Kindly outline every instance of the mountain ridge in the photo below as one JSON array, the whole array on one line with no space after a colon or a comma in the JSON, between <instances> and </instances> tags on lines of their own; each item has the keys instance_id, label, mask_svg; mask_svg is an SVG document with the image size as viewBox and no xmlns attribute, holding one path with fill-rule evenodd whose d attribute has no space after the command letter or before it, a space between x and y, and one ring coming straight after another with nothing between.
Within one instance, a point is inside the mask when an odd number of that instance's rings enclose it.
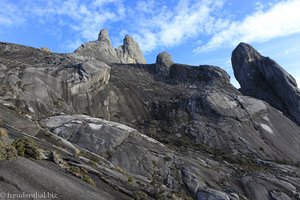
<instances>
[{"instance_id":1,"label":"mountain ridge","mask_svg":"<svg viewBox=\"0 0 300 200\"><path fill-rule=\"evenodd\" d=\"M106 30L101 30L98 40L85 44L70 54L56 54L23 46L5 43L0 43L0 80L1 84L0 101L0 124L8 133L8 139L1 138L1 150L25 137L33 140L39 150L39 159L27 159L33 154L20 155L11 160L4 159L0 163L0 185L4 192L27 192L49 190L57 194L62 199L227 199L299 199L300 180L299 155L300 127L266 101L245 95L231 84L227 73L219 67L207 65L193 66L175 63L166 51L158 55L156 63L145 64L135 42L126 36L121 55L112 47ZM53 187L61 180L70 183L62 188ZM239 67L243 68L244 62L238 62L233 65L236 72ZM12 178L14 168L25 169ZM21 182L25 177L30 177L29 181Z\"/></svg>"},{"instance_id":2,"label":"mountain ridge","mask_svg":"<svg viewBox=\"0 0 300 200\"><path fill-rule=\"evenodd\" d=\"M88 59L99 58L103 61L109 63L133 63L131 64L138 63L145 64L146 61L142 52L138 44L133 38L128 35L125 36L123 40L123 44L115 49L111 44L107 29L102 29L99 34L98 39L95 41L88 42L84 44L82 44L79 48L75 50L73 55L76 57L80 57L84 59Z\"/></svg>"}]
</instances>

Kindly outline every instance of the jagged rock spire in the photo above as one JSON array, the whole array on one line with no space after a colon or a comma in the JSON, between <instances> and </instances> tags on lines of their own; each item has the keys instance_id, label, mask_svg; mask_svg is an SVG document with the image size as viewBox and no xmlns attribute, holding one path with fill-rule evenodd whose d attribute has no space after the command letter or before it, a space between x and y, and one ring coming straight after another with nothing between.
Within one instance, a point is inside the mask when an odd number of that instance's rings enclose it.
<instances>
[{"instance_id":1,"label":"jagged rock spire","mask_svg":"<svg viewBox=\"0 0 300 200\"><path fill-rule=\"evenodd\" d=\"M131 36L127 35L126 35L123 40L123 45L116 50L120 52L119 53L121 57L125 63L138 63L145 64L146 62L145 58L138 44Z\"/></svg>"},{"instance_id":2,"label":"jagged rock spire","mask_svg":"<svg viewBox=\"0 0 300 200\"><path fill-rule=\"evenodd\" d=\"M98 41L101 42L105 42L109 44L111 44L111 42L108 34L108 30L106 29L102 29L99 34L98 37Z\"/></svg>"},{"instance_id":3,"label":"jagged rock spire","mask_svg":"<svg viewBox=\"0 0 300 200\"><path fill-rule=\"evenodd\" d=\"M123 40L123 45L119 46L118 48L114 48L111 43L108 33L108 29L102 29L99 34L97 41L88 42L80 46L74 53L77 56L81 57L85 59L95 59L100 60L106 63L133 63L131 64L138 63L145 64L146 62L145 58L137 42L131 37L127 35L125 37Z\"/></svg>"},{"instance_id":4,"label":"jagged rock spire","mask_svg":"<svg viewBox=\"0 0 300 200\"><path fill-rule=\"evenodd\" d=\"M128 36L130 35L125 35L124 39L123 40L123 45L129 45L133 43L134 42L135 42L132 37Z\"/></svg>"}]
</instances>

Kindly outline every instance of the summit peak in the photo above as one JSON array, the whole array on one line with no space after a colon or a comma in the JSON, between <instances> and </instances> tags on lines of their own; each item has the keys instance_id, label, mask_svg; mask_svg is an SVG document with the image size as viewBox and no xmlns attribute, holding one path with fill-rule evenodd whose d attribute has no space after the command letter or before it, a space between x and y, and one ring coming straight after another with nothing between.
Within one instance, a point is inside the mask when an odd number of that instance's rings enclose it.
<instances>
[{"instance_id":1,"label":"summit peak","mask_svg":"<svg viewBox=\"0 0 300 200\"><path fill-rule=\"evenodd\" d=\"M103 42L109 43L110 44L111 43L110 40L109 36L108 31L107 29L102 29L99 34L98 37L98 41Z\"/></svg>"},{"instance_id":2,"label":"summit peak","mask_svg":"<svg viewBox=\"0 0 300 200\"><path fill-rule=\"evenodd\" d=\"M123 45L116 48L113 47L109 37L108 30L103 28L100 32L96 41L92 41L81 45L78 49L76 49L74 53L82 58L89 59L97 59L102 61L106 63L125 63L129 64L138 63L145 64L146 62L143 53L138 44L133 38L128 35L125 36L123 40Z\"/></svg>"}]
</instances>

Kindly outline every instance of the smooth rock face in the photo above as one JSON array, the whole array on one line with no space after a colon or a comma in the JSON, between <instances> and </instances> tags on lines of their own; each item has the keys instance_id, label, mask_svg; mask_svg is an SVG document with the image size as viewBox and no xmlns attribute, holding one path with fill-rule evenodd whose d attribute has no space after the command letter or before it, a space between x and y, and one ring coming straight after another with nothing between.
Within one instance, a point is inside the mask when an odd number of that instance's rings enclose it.
<instances>
[{"instance_id":1,"label":"smooth rock face","mask_svg":"<svg viewBox=\"0 0 300 200\"><path fill-rule=\"evenodd\" d=\"M125 125L96 118L94 118L84 115L61 115L48 118L41 121L41 125L50 129L55 134L67 140L72 143L97 154L104 157L110 157L107 159L117 166L121 166L128 171L135 174L149 179L152 178L153 169L148 165L155 162L157 167L159 167L161 178L165 179L170 170L168 165L164 164L164 159L169 159L173 160L173 155L167 151L163 144L153 139L141 134L136 130Z\"/></svg>"},{"instance_id":2,"label":"smooth rock face","mask_svg":"<svg viewBox=\"0 0 300 200\"><path fill-rule=\"evenodd\" d=\"M123 199L124 198L129 199L124 195L116 190L111 192L110 194L104 191L94 188L83 181L69 174L58 168L52 163L46 163L46 161L40 162L33 161L29 159L19 158L10 162L4 161L0 162L0 168L1 170L0 175L1 179L0 184L1 190L6 193L17 194L22 194L23 192L28 194L38 192L39 194L43 194L42 190L48 192L54 195L58 199L69 199L80 200L84 199L97 200L109 200L117 198Z\"/></svg>"},{"instance_id":3,"label":"smooth rock face","mask_svg":"<svg viewBox=\"0 0 300 200\"><path fill-rule=\"evenodd\" d=\"M230 199L226 193L214 190L208 189L210 190L204 191L199 191L197 194L197 200L207 199L208 200L230 200Z\"/></svg>"},{"instance_id":4,"label":"smooth rock face","mask_svg":"<svg viewBox=\"0 0 300 200\"><path fill-rule=\"evenodd\" d=\"M232 54L232 63L234 71L234 75L240 84L241 88L240 90L244 95L248 95L265 101L274 107L281 111L288 116L299 125L300 123L300 91L294 78L279 65L271 59L263 56L258 52L251 46L244 43L240 43L235 49Z\"/></svg>"},{"instance_id":5,"label":"smooth rock face","mask_svg":"<svg viewBox=\"0 0 300 200\"><path fill-rule=\"evenodd\" d=\"M103 89L103 86L107 84L110 78L111 67L101 61L95 60L83 61L73 60L69 57L58 55L49 55L42 52L36 52L35 57L22 62L22 56L29 57L26 53L21 56L20 60L14 59L10 61L9 57L15 54L12 52L6 52L7 57L2 60L2 63L11 67L5 70L6 76L1 79L1 94L4 99L19 107L22 107L30 113L42 114L51 113L57 113L69 111L76 109L80 110L85 109L90 98ZM12 46L5 44L1 44L2 48L6 46ZM39 59L39 62L35 62L34 59ZM18 44L13 47L17 49Z\"/></svg>"},{"instance_id":6,"label":"smooth rock face","mask_svg":"<svg viewBox=\"0 0 300 200\"><path fill-rule=\"evenodd\" d=\"M244 185L246 193L251 194L252 194L253 199L270 199L278 200L287 199L285 200L294 199L299 199L299 193L294 189L296 189L295 185L285 181L285 179L281 176L276 177L272 176L267 176L260 174L252 177L250 177L246 176L242 178L242 184ZM271 189L275 187L273 186L280 186L283 188L279 190Z\"/></svg>"},{"instance_id":7,"label":"smooth rock face","mask_svg":"<svg viewBox=\"0 0 300 200\"><path fill-rule=\"evenodd\" d=\"M98 40L84 45L74 54L55 54L24 46L5 43L0 43L0 126L6 129L11 140L25 136L33 138L43 151L45 157L41 160L31 160L27 158L0 162L0 187L8 191L39 191L50 187L64 199L84 199L83 194L89 199L264 199L299 199L300 183L300 171L298 166L300 161L300 127L266 102L256 98L244 95L230 84L230 76L220 67L205 65L195 66L173 63L170 55L162 52L154 64L132 64L131 61L139 57L135 42L129 36L125 37L123 46L117 50L112 47L106 30L101 30ZM239 60L249 60L249 56L240 54ZM252 71L252 73L266 81L258 71ZM164 74L158 75L157 67L162 67ZM67 188L60 187L63 182L68 184ZM256 54L249 62L259 58Z\"/></svg>"},{"instance_id":8,"label":"smooth rock face","mask_svg":"<svg viewBox=\"0 0 300 200\"><path fill-rule=\"evenodd\" d=\"M132 37L126 35L123 41L123 45L119 46L118 48L114 48L111 43L109 37L107 29L104 29L100 31L97 41L93 41L83 44L77 49L74 52L73 56L76 58L86 60L84 59L92 60L94 59L102 61L108 64L113 63L121 63L134 64L138 63L145 64L146 61L142 52L139 46Z\"/></svg>"}]
</instances>

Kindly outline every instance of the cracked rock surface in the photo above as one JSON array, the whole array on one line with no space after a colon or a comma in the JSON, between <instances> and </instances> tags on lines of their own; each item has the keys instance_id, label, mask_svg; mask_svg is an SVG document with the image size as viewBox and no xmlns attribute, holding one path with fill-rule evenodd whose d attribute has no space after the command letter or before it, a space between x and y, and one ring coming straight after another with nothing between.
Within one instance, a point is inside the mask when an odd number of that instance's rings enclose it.
<instances>
[{"instance_id":1,"label":"cracked rock surface","mask_svg":"<svg viewBox=\"0 0 300 200\"><path fill-rule=\"evenodd\" d=\"M228 74L219 67L207 65L193 66L175 63L167 52L160 53L155 64L145 64L145 59L137 43L129 36L124 37L124 44L117 48L112 47L107 30L102 30L99 34L98 40L81 45L73 54L58 54L16 44L0 43L0 126L7 131L7 139L3 132L0 138L7 145L20 138L30 138L37 146L43 156L40 160L19 156L11 160L0 160L0 188L5 192L32 192L49 191L55 193L62 199L209 199L235 200L242 199L300 199L300 142L300 129L297 123L299 99L299 91L291 76L281 69L274 61L262 56L248 44L240 44L233 52L233 65L236 76L241 85L240 91L232 86ZM261 85L255 85L255 81L261 81Z\"/></svg>"}]
</instances>

